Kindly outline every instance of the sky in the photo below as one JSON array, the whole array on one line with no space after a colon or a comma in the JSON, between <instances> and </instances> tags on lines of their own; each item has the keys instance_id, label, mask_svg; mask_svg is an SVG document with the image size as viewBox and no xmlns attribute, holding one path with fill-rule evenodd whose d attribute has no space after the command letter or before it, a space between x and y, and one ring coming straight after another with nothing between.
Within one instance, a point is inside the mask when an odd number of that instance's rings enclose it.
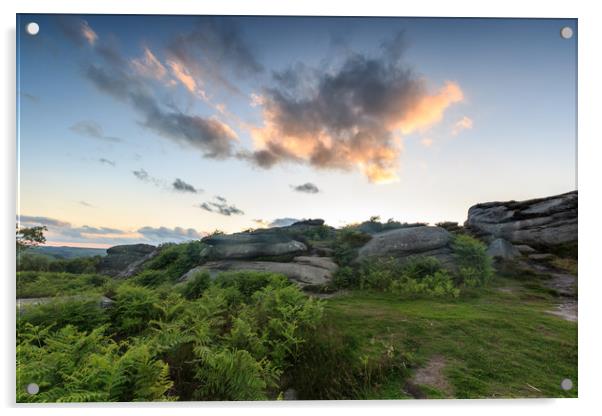
<instances>
[{"instance_id":1,"label":"sky","mask_svg":"<svg viewBox=\"0 0 602 416\"><path fill-rule=\"evenodd\" d=\"M178 242L199 238L215 230L234 232L252 228L286 225L298 219L321 218L336 228L375 216L406 222L466 221L467 208L482 201L530 199L576 190L576 87L577 21L573 19L459 19L401 18L78 15L21 15L17 15L18 195L18 219L23 226L46 225L48 244L106 248L116 244ZM31 36L24 30L30 21L39 24L39 33ZM570 40L560 37L560 29L569 25L575 34Z\"/></svg>"}]
</instances>

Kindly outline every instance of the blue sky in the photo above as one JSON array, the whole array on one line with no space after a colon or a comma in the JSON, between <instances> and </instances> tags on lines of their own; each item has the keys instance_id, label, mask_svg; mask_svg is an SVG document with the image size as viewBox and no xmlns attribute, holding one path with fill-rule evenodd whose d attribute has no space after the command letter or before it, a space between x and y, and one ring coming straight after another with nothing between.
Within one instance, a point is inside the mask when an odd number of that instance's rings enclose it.
<instances>
[{"instance_id":1,"label":"blue sky","mask_svg":"<svg viewBox=\"0 0 602 416\"><path fill-rule=\"evenodd\" d=\"M50 244L102 246L134 242L185 241L218 229L230 232L263 226L284 218L323 218L333 227L364 220L373 215L411 222L464 221L470 205L491 200L524 199L571 191L576 187L576 38L561 39L560 28L570 25L577 34L576 20L518 19L334 18L70 15L18 15L19 212L23 225L46 224ZM26 35L24 26L33 20L40 25L39 35Z\"/></svg>"}]
</instances>

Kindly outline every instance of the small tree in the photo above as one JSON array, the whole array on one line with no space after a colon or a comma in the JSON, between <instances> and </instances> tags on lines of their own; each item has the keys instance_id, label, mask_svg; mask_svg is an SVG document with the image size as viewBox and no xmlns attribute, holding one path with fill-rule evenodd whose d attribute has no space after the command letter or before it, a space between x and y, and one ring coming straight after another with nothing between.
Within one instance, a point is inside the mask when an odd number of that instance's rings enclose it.
<instances>
[{"instance_id":1,"label":"small tree","mask_svg":"<svg viewBox=\"0 0 602 416\"><path fill-rule=\"evenodd\" d=\"M32 247L35 247L46 242L46 239L43 232L47 231L47 226L37 226L28 228L24 227L20 228L18 224L16 226L16 245L17 253L21 252Z\"/></svg>"}]
</instances>

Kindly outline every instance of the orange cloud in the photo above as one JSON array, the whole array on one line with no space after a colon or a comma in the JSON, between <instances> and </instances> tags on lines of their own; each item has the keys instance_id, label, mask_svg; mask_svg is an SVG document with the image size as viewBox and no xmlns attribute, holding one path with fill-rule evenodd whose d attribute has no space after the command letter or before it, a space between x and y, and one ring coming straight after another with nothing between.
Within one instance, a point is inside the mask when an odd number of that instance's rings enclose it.
<instances>
[{"instance_id":1,"label":"orange cloud","mask_svg":"<svg viewBox=\"0 0 602 416\"><path fill-rule=\"evenodd\" d=\"M398 127L403 134L409 134L415 131L424 131L442 120L444 112L450 105L462 101L464 97L461 88L457 83L448 81L436 94L423 96L410 110L394 123L395 127Z\"/></svg>"},{"instance_id":2,"label":"orange cloud","mask_svg":"<svg viewBox=\"0 0 602 416\"><path fill-rule=\"evenodd\" d=\"M139 75L160 80L164 78L167 74L167 70L163 64L158 60L151 50L145 47L143 57L137 59L133 59L131 62L132 67Z\"/></svg>"},{"instance_id":3,"label":"orange cloud","mask_svg":"<svg viewBox=\"0 0 602 416\"><path fill-rule=\"evenodd\" d=\"M98 38L98 36L95 32L88 24L86 21L82 21L81 26L81 31L82 35L87 42L91 45L93 46Z\"/></svg>"},{"instance_id":4,"label":"orange cloud","mask_svg":"<svg viewBox=\"0 0 602 416\"><path fill-rule=\"evenodd\" d=\"M188 91L199 96L207 101L207 96L204 90L198 87L197 83L195 79L191 74L184 64L175 60L168 60L167 63L171 70L172 75L182 84L183 84Z\"/></svg>"},{"instance_id":5,"label":"orange cloud","mask_svg":"<svg viewBox=\"0 0 602 416\"><path fill-rule=\"evenodd\" d=\"M433 143L433 139L431 138L425 137L421 139L421 144L426 147L431 147Z\"/></svg>"},{"instance_id":6,"label":"orange cloud","mask_svg":"<svg viewBox=\"0 0 602 416\"><path fill-rule=\"evenodd\" d=\"M472 129L473 125L473 120L466 116L464 116L464 117L455 123L452 131L452 135L454 135L454 136L458 134L463 130L468 129Z\"/></svg>"}]
</instances>

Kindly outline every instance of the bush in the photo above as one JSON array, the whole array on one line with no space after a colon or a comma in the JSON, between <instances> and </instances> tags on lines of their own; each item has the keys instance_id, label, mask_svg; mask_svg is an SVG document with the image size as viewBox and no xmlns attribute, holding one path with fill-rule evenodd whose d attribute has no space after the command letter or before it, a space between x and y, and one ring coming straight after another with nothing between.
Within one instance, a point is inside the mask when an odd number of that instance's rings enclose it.
<instances>
[{"instance_id":1,"label":"bush","mask_svg":"<svg viewBox=\"0 0 602 416\"><path fill-rule=\"evenodd\" d=\"M202 262L201 254L204 244L200 241L193 241L188 243L178 244L166 244L161 247L161 251L156 257L149 261L146 270L162 270L171 282L175 282L184 274Z\"/></svg>"},{"instance_id":2,"label":"bush","mask_svg":"<svg viewBox=\"0 0 602 416\"><path fill-rule=\"evenodd\" d=\"M136 334L144 330L148 325L149 321L159 318L160 314L159 303L159 299L156 293L148 288L129 285L122 285L116 289L115 301L111 309L112 323L115 329L118 333L130 335Z\"/></svg>"},{"instance_id":3,"label":"bush","mask_svg":"<svg viewBox=\"0 0 602 416\"><path fill-rule=\"evenodd\" d=\"M467 235L457 235L452 242L452 247L458 267L457 279L459 284L464 284L468 286L481 286L489 282L493 275L492 259L487 253L487 248L483 243L476 239Z\"/></svg>"},{"instance_id":4,"label":"bush","mask_svg":"<svg viewBox=\"0 0 602 416\"><path fill-rule=\"evenodd\" d=\"M195 299L200 298L207 288L208 289L211 283L211 278L208 272L198 272L193 275L188 282L183 285L181 291L182 295L187 299L191 300Z\"/></svg>"},{"instance_id":5,"label":"bush","mask_svg":"<svg viewBox=\"0 0 602 416\"><path fill-rule=\"evenodd\" d=\"M26 298L81 294L83 292L91 293L96 292L100 293L104 284L110 279L105 276L93 274L76 275L65 273L28 271L26 272L18 272L16 285L17 293L17 298Z\"/></svg>"},{"instance_id":6,"label":"bush","mask_svg":"<svg viewBox=\"0 0 602 416\"><path fill-rule=\"evenodd\" d=\"M418 296L435 297L452 297L457 298L461 291L455 287L452 276L445 270L439 270L432 274L419 279L412 278L407 275L402 276L402 278L393 282L391 288L391 292L404 296L409 296L414 297Z\"/></svg>"}]
</instances>

